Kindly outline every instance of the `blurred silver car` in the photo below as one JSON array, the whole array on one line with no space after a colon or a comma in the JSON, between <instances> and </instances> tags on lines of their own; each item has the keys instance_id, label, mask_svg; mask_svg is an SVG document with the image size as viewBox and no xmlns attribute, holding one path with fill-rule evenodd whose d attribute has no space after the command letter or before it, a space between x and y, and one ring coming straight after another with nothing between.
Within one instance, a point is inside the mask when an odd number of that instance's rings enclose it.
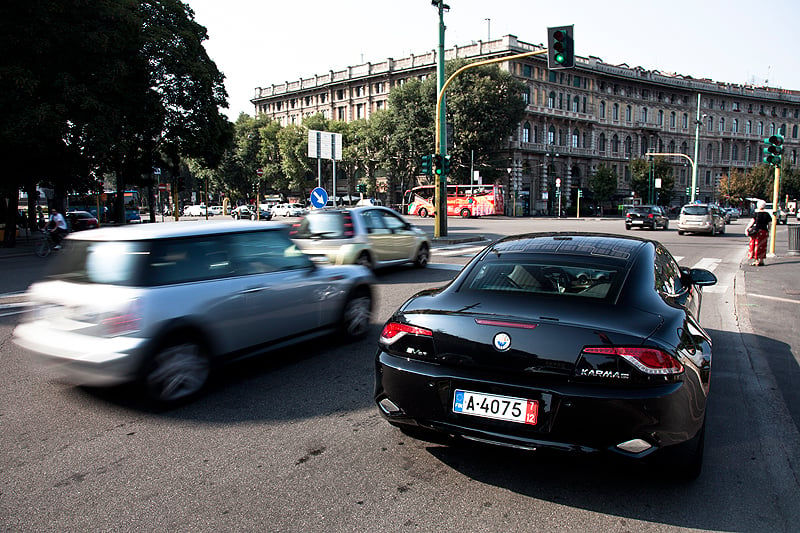
<instances>
[{"instance_id":1,"label":"blurred silver car","mask_svg":"<svg viewBox=\"0 0 800 533\"><path fill-rule=\"evenodd\" d=\"M205 388L213 363L250 356L337 331L345 338L358 338L366 335L372 313L372 274L361 266L316 265L292 243L283 224L233 221L220 223L150 224L133 227L105 228L69 236L70 243L45 279L30 286L27 295L32 304L30 313L14 331L14 342L31 351L36 359L53 368L58 376L76 384L107 385L138 381L149 398L168 404L191 398Z\"/></svg>"},{"instance_id":2,"label":"blurred silver car","mask_svg":"<svg viewBox=\"0 0 800 533\"><path fill-rule=\"evenodd\" d=\"M420 268L427 266L430 255L430 240L425 232L407 221L395 211L381 206L367 206L367 207L320 209L312 211L292 226L290 236L300 249L309 254L324 256L333 264L359 264L374 269L387 266L411 263Z\"/></svg>"},{"instance_id":3,"label":"blurred silver car","mask_svg":"<svg viewBox=\"0 0 800 533\"><path fill-rule=\"evenodd\" d=\"M718 206L714 204L687 204L682 207L679 217L678 226L678 234L682 235L687 232L692 233L708 233L712 236L725 232L725 219Z\"/></svg>"}]
</instances>

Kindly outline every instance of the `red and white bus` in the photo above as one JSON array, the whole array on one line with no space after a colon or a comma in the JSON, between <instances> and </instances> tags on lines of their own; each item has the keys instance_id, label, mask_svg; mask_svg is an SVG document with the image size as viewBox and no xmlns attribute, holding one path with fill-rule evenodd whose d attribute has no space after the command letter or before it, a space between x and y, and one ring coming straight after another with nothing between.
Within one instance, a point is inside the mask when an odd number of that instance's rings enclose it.
<instances>
[{"instance_id":1,"label":"red and white bus","mask_svg":"<svg viewBox=\"0 0 800 533\"><path fill-rule=\"evenodd\" d=\"M504 200L503 189L501 185L483 185L479 186L459 185L447 185L447 216L460 216L464 218L488 215L504 215ZM436 185L427 185L415 187L405 193L405 202L408 206L407 214L427 217L435 214L434 199Z\"/></svg>"}]
</instances>

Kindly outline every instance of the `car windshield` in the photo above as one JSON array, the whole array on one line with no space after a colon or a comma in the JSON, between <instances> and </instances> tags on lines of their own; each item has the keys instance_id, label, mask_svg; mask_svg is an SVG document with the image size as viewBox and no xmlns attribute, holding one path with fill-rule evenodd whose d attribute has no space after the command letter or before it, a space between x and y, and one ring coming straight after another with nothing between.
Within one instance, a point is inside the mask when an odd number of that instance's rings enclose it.
<instances>
[{"instance_id":1,"label":"car windshield","mask_svg":"<svg viewBox=\"0 0 800 533\"><path fill-rule=\"evenodd\" d=\"M316 238L339 239L345 237L345 229L344 218L341 212L328 212L320 211L307 216L301 220L296 230L292 235L293 238Z\"/></svg>"},{"instance_id":2,"label":"car windshield","mask_svg":"<svg viewBox=\"0 0 800 533\"><path fill-rule=\"evenodd\" d=\"M502 291L540 295L549 295L567 298L615 299L623 276L619 268L603 265L590 265L564 262L556 263L549 261L530 260L525 262L513 261L484 261L471 270L462 288L468 291Z\"/></svg>"},{"instance_id":3,"label":"car windshield","mask_svg":"<svg viewBox=\"0 0 800 533\"><path fill-rule=\"evenodd\" d=\"M682 214L689 215L706 215L708 212L708 206L693 205L688 206L684 206L682 209Z\"/></svg>"}]
</instances>

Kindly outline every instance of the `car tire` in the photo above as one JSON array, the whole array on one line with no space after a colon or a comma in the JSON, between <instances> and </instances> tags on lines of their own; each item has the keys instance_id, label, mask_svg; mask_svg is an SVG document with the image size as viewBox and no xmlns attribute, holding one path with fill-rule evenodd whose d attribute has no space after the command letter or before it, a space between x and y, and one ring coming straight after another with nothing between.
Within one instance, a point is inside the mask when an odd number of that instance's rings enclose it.
<instances>
[{"instance_id":1,"label":"car tire","mask_svg":"<svg viewBox=\"0 0 800 533\"><path fill-rule=\"evenodd\" d=\"M418 268L425 268L429 262L430 254L430 250L426 244L422 244L419 249L415 258L414 262L414 266Z\"/></svg>"},{"instance_id":2,"label":"car tire","mask_svg":"<svg viewBox=\"0 0 800 533\"><path fill-rule=\"evenodd\" d=\"M665 221L663 228L664 230L668 230L669 226L669 221L667 221L669 220Z\"/></svg>"},{"instance_id":3,"label":"car tire","mask_svg":"<svg viewBox=\"0 0 800 533\"><path fill-rule=\"evenodd\" d=\"M666 448L658 453L659 463L658 465L665 474L679 480L688 481L694 480L701 474L702 470L706 424L704 420L700 429L696 435L691 439L683 443Z\"/></svg>"},{"instance_id":4,"label":"car tire","mask_svg":"<svg viewBox=\"0 0 800 533\"><path fill-rule=\"evenodd\" d=\"M710 235L713 237L716 236L717 232L716 230L716 226L712 224Z\"/></svg>"},{"instance_id":5,"label":"car tire","mask_svg":"<svg viewBox=\"0 0 800 533\"><path fill-rule=\"evenodd\" d=\"M341 329L342 333L347 340L357 340L365 337L369 331L372 312L372 300L369 291L365 289L362 289L357 292L349 296L343 308L341 319Z\"/></svg>"},{"instance_id":6,"label":"car tire","mask_svg":"<svg viewBox=\"0 0 800 533\"><path fill-rule=\"evenodd\" d=\"M372 260L369 255L368 252L364 251L356 258L355 263L357 265L365 266L371 270L373 269L373 264Z\"/></svg>"},{"instance_id":7,"label":"car tire","mask_svg":"<svg viewBox=\"0 0 800 533\"><path fill-rule=\"evenodd\" d=\"M427 218L428 216L428 212L426 208L420 208L418 212L419 216L423 218Z\"/></svg>"},{"instance_id":8,"label":"car tire","mask_svg":"<svg viewBox=\"0 0 800 533\"><path fill-rule=\"evenodd\" d=\"M629 225L625 225L625 229L629 231L631 230L631 226Z\"/></svg>"},{"instance_id":9,"label":"car tire","mask_svg":"<svg viewBox=\"0 0 800 533\"><path fill-rule=\"evenodd\" d=\"M211 365L208 353L203 344L186 336L181 336L163 345L148 359L141 377L141 383L148 399L160 405L170 406L194 398L205 388L210 375Z\"/></svg>"},{"instance_id":10,"label":"car tire","mask_svg":"<svg viewBox=\"0 0 800 533\"><path fill-rule=\"evenodd\" d=\"M256 216L255 214L251 214L250 216L250 220L256 220Z\"/></svg>"},{"instance_id":11,"label":"car tire","mask_svg":"<svg viewBox=\"0 0 800 533\"><path fill-rule=\"evenodd\" d=\"M460 212L460 216L463 218L469 218L472 216L470 210L467 208L462 208L462 210Z\"/></svg>"},{"instance_id":12,"label":"car tire","mask_svg":"<svg viewBox=\"0 0 800 533\"><path fill-rule=\"evenodd\" d=\"M684 233L684 231L680 230L677 231L678 235L683 235Z\"/></svg>"}]
</instances>

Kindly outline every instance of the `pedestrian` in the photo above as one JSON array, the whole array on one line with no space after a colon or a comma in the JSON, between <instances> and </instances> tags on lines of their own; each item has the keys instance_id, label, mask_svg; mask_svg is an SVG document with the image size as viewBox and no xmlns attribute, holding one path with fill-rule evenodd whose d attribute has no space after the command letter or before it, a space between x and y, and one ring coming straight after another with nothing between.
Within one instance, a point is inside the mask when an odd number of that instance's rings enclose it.
<instances>
[{"instance_id":1,"label":"pedestrian","mask_svg":"<svg viewBox=\"0 0 800 533\"><path fill-rule=\"evenodd\" d=\"M55 244L55 249L61 249L61 241L63 237L68 231L67 225L64 216L60 214L56 208L51 208L50 213L51 213L48 225L47 226L47 230L51 235Z\"/></svg>"},{"instance_id":2,"label":"pedestrian","mask_svg":"<svg viewBox=\"0 0 800 533\"><path fill-rule=\"evenodd\" d=\"M764 260L766 256L770 225L772 220L772 215L766 209L766 202L763 200L758 200L756 209L751 220L745 228L745 234L750 237L748 257L751 261L751 265L756 266L764 266Z\"/></svg>"}]
</instances>

